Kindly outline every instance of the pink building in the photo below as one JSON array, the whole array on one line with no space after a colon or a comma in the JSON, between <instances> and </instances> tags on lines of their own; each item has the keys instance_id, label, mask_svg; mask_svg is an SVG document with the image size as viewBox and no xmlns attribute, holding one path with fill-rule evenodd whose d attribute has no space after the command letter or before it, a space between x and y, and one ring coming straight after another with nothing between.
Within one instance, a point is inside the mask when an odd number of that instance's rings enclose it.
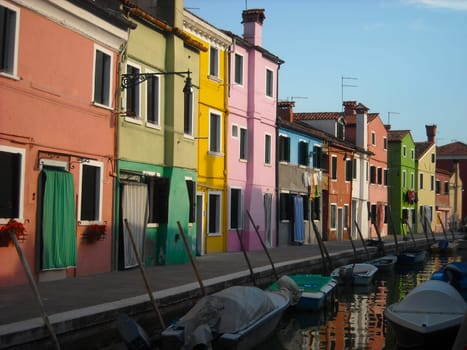
<instances>
[{"instance_id":1,"label":"pink building","mask_svg":"<svg viewBox=\"0 0 467 350\"><path fill-rule=\"evenodd\" d=\"M117 74L119 48L127 39L128 25L120 18L103 20L99 15L105 13L98 6L99 1L91 4L87 1L63 2L55 3L41 0L22 2L0 0L0 8L5 14L5 23L9 28L7 40L2 41L2 51L7 53L8 59L0 69L0 157L2 172L0 176L0 224L6 224L11 217L25 225L27 239L20 245L35 277L40 281L85 275L111 270L112 216L112 197L115 160L114 156L116 113L116 86L120 80ZM26 283L27 279L16 250L11 244L0 248L0 286ZM105 239L93 242L86 238L93 225L105 225ZM94 7L89 12L78 5Z\"/></svg>"},{"instance_id":2,"label":"pink building","mask_svg":"<svg viewBox=\"0 0 467 350\"><path fill-rule=\"evenodd\" d=\"M228 251L240 250L236 229L240 231L246 249L251 250L262 248L248 214L249 213L262 238L268 246L276 246L276 209L275 205L276 169L275 160L277 87L278 73L282 60L261 47L263 21L265 17L263 9L252 9L243 11L244 33L242 37L229 33L234 42L231 53L229 110L227 138L228 138L228 165L227 246Z\"/></svg>"}]
</instances>

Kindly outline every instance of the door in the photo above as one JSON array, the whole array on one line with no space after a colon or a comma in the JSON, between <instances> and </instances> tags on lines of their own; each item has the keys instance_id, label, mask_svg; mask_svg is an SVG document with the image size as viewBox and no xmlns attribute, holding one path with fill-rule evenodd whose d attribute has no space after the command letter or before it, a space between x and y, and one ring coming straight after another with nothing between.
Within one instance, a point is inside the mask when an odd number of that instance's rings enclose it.
<instances>
[{"instance_id":1,"label":"door","mask_svg":"<svg viewBox=\"0 0 467 350\"><path fill-rule=\"evenodd\" d=\"M343 208L338 208L337 216L338 220L338 227L337 225L338 233L338 240L343 240Z\"/></svg>"},{"instance_id":2,"label":"door","mask_svg":"<svg viewBox=\"0 0 467 350\"><path fill-rule=\"evenodd\" d=\"M204 195L202 192L198 192L196 196L196 255L205 255L204 242L204 234L203 236L204 228Z\"/></svg>"},{"instance_id":3,"label":"door","mask_svg":"<svg viewBox=\"0 0 467 350\"><path fill-rule=\"evenodd\" d=\"M271 231L272 223L272 194L270 193L265 193L264 196L264 206L265 228L265 234L266 246L268 247L272 247L272 229Z\"/></svg>"},{"instance_id":4,"label":"door","mask_svg":"<svg viewBox=\"0 0 467 350\"><path fill-rule=\"evenodd\" d=\"M39 176L39 205L37 223L39 233L40 245L40 265L42 271L53 270L63 270L69 267L76 267L77 256L76 239L76 213L73 175L65 170L66 166L61 167L44 165Z\"/></svg>"}]
</instances>

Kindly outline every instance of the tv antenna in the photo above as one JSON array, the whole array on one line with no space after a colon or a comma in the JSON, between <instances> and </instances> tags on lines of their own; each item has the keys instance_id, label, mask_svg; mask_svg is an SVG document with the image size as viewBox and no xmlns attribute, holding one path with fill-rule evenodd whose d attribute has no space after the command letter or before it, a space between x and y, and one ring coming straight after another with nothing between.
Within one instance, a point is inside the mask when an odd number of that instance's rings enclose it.
<instances>
[{"instance_id":1,"label":"tv antenna","mask_svg":"<svg viewBox=\"0 0 467 350\"><path fill-rule=\"evenodd\" d=\"M397 115L401 114L398 112L388 112L388 123L386 124L390 125L390 115L392 114Z\"/></svg>"},{"instance_id":2,"label":"tv antenna","mask_svg":"<svg viewBox=\"0 0 467 350\"><path fill-rule=\"evenodd\" d=\"M346 84L345 81L348 80L358 80L358 78L354 77L349 77L341 76L341 93L342 107L343 109L344 95L344 87L359 87L356 85Z\"/></svg>"}]
</instances>

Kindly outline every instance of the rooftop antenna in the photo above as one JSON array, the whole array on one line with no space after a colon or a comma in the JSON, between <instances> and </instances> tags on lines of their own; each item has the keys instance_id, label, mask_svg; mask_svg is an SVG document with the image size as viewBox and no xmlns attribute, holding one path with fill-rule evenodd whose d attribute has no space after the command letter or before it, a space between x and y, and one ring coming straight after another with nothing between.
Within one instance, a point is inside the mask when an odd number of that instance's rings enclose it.
<instances>
[{"instance_id":1,"label":"rooftop antenna","mask_svg":"<svg viewBox=\"0 0 467 350\"><path fill-rule=\"evenodd\" d=\"M247 1L249 0L245 0L245 10L249 9L248 8Z\"/></svg>"},{"instance_id":2,"label":"rooftop antenna","mask_svg":"<svg viewBox=\"0 0 467 350\"><path fill-rule=\"evenodd\" d=\"M354 77L349 77L341 76L341 93L342 109L343 111L344 93L344 87L358 87L357 85L353 85L347 84L344 83L345 80L358 80L358 78Z\"/></svg>"},{"instance_id":3,"label":"rooftop antenna","mask_svg":"<svg viewBox=\"0 0 467 350\"><path fill-rule=\"evenodd\" d=\"M386 124L390 125L390 115L392 114L397 115L401 114L398 112L388 112L388 123Z\"/></svg>"},{"instance_id":4,"label":"rooftop antenna","mask_svg":"<svg viewBox=\"0 0 467 350\"><path fill-rule=\"evenodd\" d=\"M308 99L308 97L300 96L291 96L290 99L288 97L287 100L292 101L294 101L296 99Z\"/></svg>"}]
</instances>

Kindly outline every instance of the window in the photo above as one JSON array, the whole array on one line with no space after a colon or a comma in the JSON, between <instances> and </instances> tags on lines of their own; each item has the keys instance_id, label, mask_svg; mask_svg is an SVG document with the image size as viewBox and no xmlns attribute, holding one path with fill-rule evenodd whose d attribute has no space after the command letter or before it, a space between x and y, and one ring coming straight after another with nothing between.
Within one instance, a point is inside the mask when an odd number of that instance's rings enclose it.
<instances>
[{"instance_id":1,"label":"window","mask_svg":"<svg viewBox=\"0 0 467 350\"><path fill-rule=\"evenodd\" d=\"M435 185L435 179L433 175L431 175L430 178L430 191L434 191L435 187L434 189Z\"/></svg>"},{"instance_id":2,"label":"window","mask_svg":"<svg viewBox=\"0 0 467 350\"><path fill-rule=\"evenodd\" d=\"M351 181L352 179L352 160L350 159L346 159L346 181Z\"/></svg>"},{"instance_id":3,"label":"window","mask_svg":"<svg viewBox=\"0 0 467 350\"><path fill-rule=\"evenodd\" d=\"M436 187L435 188L436 194L440 194L441 192L441 182L440 180L436 180L436 184L435 182Z\"/></svg>"},{"instance_id":4,"label":"window","mask_svg":"<svg viewBox=\"0 0 467 350\"><path fill-rule=\"evenodd\" d=\"M243 56L240 55L236 53L235 55L234 68L234 82L239 85L243 85Z\"/></svg>"},{"instance_id":5,"label":"window","mask_svg":"<svg viewBox=\"0 0 467 350\"><path fill-rule=\"evenodd\" d=\"M210 112L210 125L209 144L209 148L210 152L220 153L221 151L221 115L214 113Z\"/></svg>"},{"instance_id":6,"label":"window","mask_svg":"<svg viewBox=\"0 0 467 350\"><path fill-rule=\"evenodd\" d=\"M243 226L242 214L243 210L242 199L242 190L238 188L231 188L230 193L230 229L241 229Z\"/></svg>"},{"instance_id":7,"label":"window","mask_svg":"<svg viewBox=\"0 0 467 350\"><path fill-rule=\"evenodd\" d=\"M447 194L449 193L449 184L446 180L444 183L444 193Z\"/></svg>"},{"instance_id":8,"label":"window","mask_svg":"<svg viewBox=\"0 0 467 350\"><path fill-rule=\"evenodd\" d=\"M378 167L377 170L377 183L381 185L383 182L383 173L382 168Z\"/></svg>"},{"instance_id":9,"label":"window","mask_svg":"<svg viewBox=\"0 0 467 350\"><path fill-rule=\"evenodd\" d=\"M334 180L338 179L337 178L337 158L336 156L332 156L331 161L331 178Z\"/></svg>"},{"instance_id":10,"label":"window","mask_svg":"<svg viewBox=\"0 0 467 350\"><path fill-rule=\"evenodd\" d=\"M410 180L411 182L410 187L411 189L415 189L415 175L412 171L410 175Z\"/></svg>"},{"instance_id":11,"label":"window","mask_svg":"<svg viewBox=\"0 0 467 350\"><path fill-rule=\"evenodd\" d=\"M424 178L423 173L420 173L419 178L420 179L419 182L419 188L422 189L424 188Z\"/></svg>"},{"instance_id":12,"label":"window","mask_svg":"<svg viewBox=\"0 0 467 350\"><path fill-rule=\"evenodd\" d=\"M91 161L89 163L81 164L80 181L80 212L79 221L101 221L102 192L103 175L103 166L101 162Z\"/></svg>"},{"instance_id":13,"label":"window","mask_svg":"<svg viewBox=\"0 0 467 350\"><path fill-rule=\"evenodd\" d=\"M140 119L140 90L141 86L139 83L138 85L130 86L126 88L126 109L127 115L131 117L136 119ZM127 74L131 74L133 75L140 74L140 68L127 64Z\"/></svg>"},{"instance_id":14,"label":"window","mask_svg":"<svg viewBox=\"0 0 467 350\"><path fill-rule=\"evenodd\" d=\"M208 197L208 235L221 235L221 192L209 192Z\"/></svg>"},{"instance_id":15,"label":"window","mask_svg":"<svg viewBox=\"0 0 467 350\"><path fill-rule=\"evenodd\" d=\"M247 129L243 128L240 128L240 159L243 160L247 160L248 144L248 140Z\"/></svg>"},{"instance_id":16,"label":"window","mask_svg":"<svg viewBox=\"0 0 467 350\"><path fill-rule=\"evenodd\" d=\"M331 204L330 209L330 228L332 229L336 229L336 214L337 208L335 204Z\"/></svg>"},{"instance_id":17,"label":"window","mask_svg":"<svg viewBox=\"0 0 467 350\"><path fill-rule=\"evenodd\" d=\"M96 48L95 51L94 78L93 102L102 105L107 106L111 106L111 97L112 75L111 73L112 69L112 56L107 52L101 49Z\"/></svg>"},{"instance_id":18,"label":"window","mask_svg":"<svg viewBox=\"0 0 467 350\"><path fill-rule=\"evenodd\" d=\"M273 97L273 71L269 69L266 69L266 96L271 97Z\"/></svg>"},{"instance_id":19,"label":"window","mask_svg":"<svg viewBox=\"0 0 467 350\"><path fill-rule=\"evenodd\" d=\"M0 166L2 170L0 172L0 219L18 218L22 218L23 212L23 198L25 159L25 152L23 149L4 146L0 146Z\"/></svg>"},{"instance_id":20,"label":"window","mask_svg":"<svg viewBox=\"0 0 467 350\"><path fill-rule=\"evenodd\" d=\"M160 93L159 95L160 87L160 82L158 76L153 76L147 80L147 93L146 100L147 104L146 113L147 122L153 125L159 125L160 123L159 117L160 109Z\"/></svg>"},{"instance_id":21,"label":"window","mask_svg":"<svg viewBox=\"0 0 467 350\"><path fill-rule=\"evenodd\" d=\"M407 155L407 149L405 145L403 145L402 149L402 153L403 157L406 157Z\"/></svg>"},{"instance_id":22,"label":"window","mask_svg":"<svg viewBox=\"0 0 467 350\"><path fill-rule=\"evenodd\" d=\"M370 166L370 182L371 184L375 184L377 183L376 174L377 176L376 171L376 167L374 166Z\"/></svg>"},{"instance_id":23,"label":"window","mask_svg":"<svg viewBox=\"0 0 467 350\"><path fill-rule=\"evenodd\" d=\"M237 138L238 136L238 126L234 124L232 124L231 134L233 138Z\"/></svg>"},{"instance_id":24,"label":"window","mask_svg":"<svg viewBox=\"0 0 467 350\"><path fill-rule=\"evenodd\" d=\"M299 141L298 146L298 161L299 165L308 166L309 162L308 153L309 144L307 142L303 141Z\"/></svg>"},{"instance_id":25,"label":"window","mask_svg":"<svg viewBox=\"0 0 467 350\"><path fill-rule=\"evenodd\" d=\"M191 90L187 91L184 91L184 134L187 136L193 136L193 94Z\"/></svg>"},{"instance_id":26,"label":"window","mask_svg":"<svg viewBox=\"0 0 467 350\"><path fill-rule=\"evenodd\" d=\"M435 160L435 155L433 152L431 155L431 162L434 163L435 163L436 159Z\"/></svg>"},{"instance_id":27,"label":"window","mask_svg":"<svg viewBox=\"0 0 467 350\"><path fill-rule=\"evenodd\" d=\"M352 173L353 179L357 179L357 158L354 158L353 161L352 169Z\"/></svg>"},{"instance_id":28,"label":"window","mask_svg":"<svg viewBox=\"0 0 467 350\"><path fill-rule=\"evenodd\" d=\"M345 133L345 129L343 121L338 121L336 127L337 128L336 133L336 137L341 140L345 139L344 138Z\"/></svg>"},{"instance_id":29,"label":"window","mask_svg":"<svg viewBox=\"0 0 467 350\"><path fill-rule=\"evenodd\" d=\"M163 224L168 223L168 203L170 184L170 179L166 177L152 176L146 176L145 178L148 185L148 224ZM191 216L192 205L191 198L189 196L190 202L190 223L193 218ZM187 187L190 186L187 180ZM188 194L190 196L190 188ZM194 183L192 184L195 188Z\"/></svg>"},{"instance_id":30,"label":"window","mask_svg":"<svg viewBox=\"0 0 467 350\"><path fill-rule=\"evenodd\" d=\"M265 136L265 156L264 161L266 165L270 165L271 163L271 145L272 139L271 135L267 134Z\"/></svg>"},{"instance_id":31,"label":"window","mask_svg":"<svg viewBox=\"0 0 467 350\"><path fill-rule=\"evenodd\" d=\"M387 150L387 139L385 136L383 139L383 146L384 150Z\"/></svg>"},{"instance_id":32,"label":"window","mask_svg":"<svg viewBox=\"0 0 467 350\"><path fill-rule=\"evenodd\" d=\"M407 178L406 180L406 172L404 169L402 172L402 187L405 188L406 188L406 184L407 186L406 182Z\"/></svg>"},{"instance_id":33,"label":"window","mask_svg":"<svg viewBox=\"0 0 467 350\"><path fill-rule=\"evenodd\" d=\"M219 75L219 53L217 48L211 47L210 48L210 56L209 75L213 77L218 77Z\"/></svg>"},{"instance_id":34,"label":"window","mask_svg":"<svg viewBox=\"0 0 467 350\"><path fill-rule=\"evenodd\" d=\"M316 146L316 144L313 148L313 167L316 168L321 168L322 166L322 149L320 146Z\"/></svg>"},{"instance_id":35,"label":"window","mask_svg":"<svg viewBox=\"0 0 467 350\"><path fill-rule=\"evenodd\" d=\"M415 158L415 150L413 149L411 149L411 159L414 160Z\"/></svg>"},{"instance_id":36,"label":"window","mask_svg":"<svg viewBox=\"0 0 467 350\"><path fill-rule=\"evenodd\" d=\"M279 135L279 161L286 162L290 162L290 138L284 135Z\"/></svg>"},{"instance_id":37,"label":"window","mask_svg":"<svg viewBox=\"0 0 467 350\"><path fill-rule=\"evenodd\" d=\"M19 13L17 9L8 5L8 7L2 3L0 6L0 73L6 73L12 75L17 75L17 46L19 22Z\"/></svg>"},{"instance_id":38,"label":"window","mask_svg":"<svg viewBox=\"0 0 467 350\"><path fill-rule=\"evenodd\" d=\"M377 145L376 144L376 134L373 130L371 133L371 141L373 146Z\"/></svg>"}]
</instances>

